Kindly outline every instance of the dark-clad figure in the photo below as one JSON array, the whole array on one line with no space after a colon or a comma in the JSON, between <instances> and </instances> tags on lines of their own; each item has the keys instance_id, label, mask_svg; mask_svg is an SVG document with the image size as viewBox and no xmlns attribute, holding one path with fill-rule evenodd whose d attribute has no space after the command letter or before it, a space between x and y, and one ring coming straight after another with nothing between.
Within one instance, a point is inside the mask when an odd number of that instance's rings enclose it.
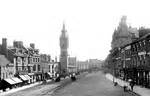
<instances>
[{"instance_id":1,"label":"dark-clad figure","mask_svg":"<svg viewBox=\"0 0 150 96\"><path fill-rule=\"evenodd\" d=\"M132 90L133 92L133 88L135 84L133 80L130 82L131 91Z\"/></svg>"}]
</instances>

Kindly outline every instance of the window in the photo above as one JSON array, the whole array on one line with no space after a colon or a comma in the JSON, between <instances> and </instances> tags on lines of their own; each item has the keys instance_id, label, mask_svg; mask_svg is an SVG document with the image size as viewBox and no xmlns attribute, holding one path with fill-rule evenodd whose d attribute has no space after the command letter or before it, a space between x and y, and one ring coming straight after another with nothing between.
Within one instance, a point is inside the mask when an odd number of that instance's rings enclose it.
<instances>
[{"instance_id":1,"label":"window","mask_svg":"<svg viewBox=\"0 0 150 96\"><path fill-rule=\"evenodd\" d=\"M8 78L8 75L6 71L6 78Z\"/></svg>"},{"instance_id":2,"label":"window","mask_svg":"<svg viewBox=\"0 0 150 96\"><path fill-rule=\"evenodd\" d=\"M146 63L144 59L143 64L144 66Z\"/></svg>"},{"instance_id":3,"label":"window","mask_svg":"<svg viewBox=\"0 0 150 96\"><path fill-rule=\"evenodd\" d=\"M38 71L40 71L40 65L38 65Z\"/></svg>"},{"instance_id":4,"label":"window","mask_svg":"<svg viewBox=\"0 0 150 96\"><path fill-rule=\"evenodd\" d=\"M40 62L40 59L38 57L38 62Z\"/></svg>"},{"instance_id":5,"label":"window","mask_svg":"<svg viewBox=\"0 0 150 96\"><path fill-rule=\"evenodd\" d=\"M32 59L30 58L28 58L28 64L30 64Z\"/></svg>"},{"instance_id":6,"label":"window","mask_svg":"<svg viewBox=\"0 0 150 96\"><path fill-rule=\"evenodd\" d=\"M33 62L35 62L35 58L33 58Z\"/></svg>"},{"instance_id":7,"label":"window","mask_svg":"<svg viewBox=\"0 0 150 96\"><path fill-rule=\"evenodd\" d=\"M143 40L143 44L145 45L145 40Z\"/></svg>"},{"instance_id":8,"label":"window","mask_svg":"<svg viewBox=\"0 0 150 96\"><path fill-rule=\"evenodd\" d=\"M18 67L18 71L21 71L21 67Z\"/></svg>"},{"instance_id":9,"label":"window","mask_svg":"<svg viewBox=\"0 0 150 96\"><path fill-rule=\"evenodd\" d=\"M33 71L36 71L36 65L33 66Z\"/></svg>"},{"instance_id":10,"label":"window","mask_svg":"<svg viewBox=\"0 0 150 96\"><path fill-rule=\"evenodd\" d=\"M49 73L51 69L50 68L50 64L49 67Z\"/></svg>"},{"instance_id":11,"label":"window","mask_svg":"<svg viewBox=\"0 0 150 96\"><path fill-rule=\"evenodd\" d=\"M3 79L5 79L5 73L3 73Z\"/></svg>"},{"instance_id":12,"label":"window","mask_svg":"<svg viewBox=\"0 0 150 96\"><path fill-rule=\"evenodd\" d=\"M31 73L31 69L29 65L27 71L28 69L28 73Z\"/></svg>"}]
</instances>

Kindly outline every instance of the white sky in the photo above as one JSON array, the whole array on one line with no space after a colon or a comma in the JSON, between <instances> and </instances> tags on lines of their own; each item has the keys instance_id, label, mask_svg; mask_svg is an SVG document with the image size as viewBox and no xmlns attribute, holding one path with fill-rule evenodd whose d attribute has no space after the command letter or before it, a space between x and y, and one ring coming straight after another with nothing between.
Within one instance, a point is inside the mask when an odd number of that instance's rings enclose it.
<instances>
[{"instance_id":1,"label":"white sky","mask_svg":"<svg viewBox=\"0 0 150 96\"><path fill-rule=\"evenodd\" d=\"M127 20L128 24L134 27L145 26L150 28L150 8L148 0L147 1L141 0L83 0L0 0L0 38L7 37L8 45L12 45L14 40L20 40L24 42L24 45L28 46L30 42L31 43L35 43L35 47L39 49L41 53L51 54L52 57L59 56L60 52L59 45L59 37L61 33L62 25L63 21L65 21L67 30L69 37L69 56L76 56L79 60L83 60L91 58L105 59L108 54L110 49L113 31L117 27L119 22L122 15L127 15Z\"/></svg>"}]
</instances>

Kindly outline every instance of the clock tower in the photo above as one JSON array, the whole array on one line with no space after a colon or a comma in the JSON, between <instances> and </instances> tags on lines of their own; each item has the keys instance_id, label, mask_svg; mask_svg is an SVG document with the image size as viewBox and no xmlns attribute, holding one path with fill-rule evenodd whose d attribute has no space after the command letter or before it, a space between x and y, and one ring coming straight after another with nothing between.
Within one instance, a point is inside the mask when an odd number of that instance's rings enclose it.
<instances>
[{"instance_id":1,"label":"clock tower","mask_svg":"<svg viewBox=\"0 0 150 96\"><path fill-rule=\"evenodd\" d=\"M65 24L63 24L63 26L60 37L60 59L61 71L64 73L68 72L67 71L68 57L68 50L67 50L69 45L68 42L69 44L68 39L67 30L65 28Z\"/></svg>"}]
</instances>

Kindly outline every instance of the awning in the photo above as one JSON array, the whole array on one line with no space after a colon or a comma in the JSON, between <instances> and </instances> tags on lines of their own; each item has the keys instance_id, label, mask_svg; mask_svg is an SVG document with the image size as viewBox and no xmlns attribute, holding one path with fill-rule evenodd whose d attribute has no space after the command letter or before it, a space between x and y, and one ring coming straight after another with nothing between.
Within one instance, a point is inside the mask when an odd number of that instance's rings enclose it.
<instances>
[{"instance_id":1,"label":"awning","mask_svg":"<svg viewBox=\"0 0 150 96\"><path fill-rule=\"evenodd\" d=\"M23 75L19 75L22 80L27 81L28 79Z\"/></svg>"},{"instance_id":2,"label":"awning","mask_svg":"<svg viewBox=\"0 0 150 96\"><path fill-rule=\"evenodd\" d=\"M5 81L12 85L18 83L13 80L9 78L3 80L5 80Z\"/></svg>"},{"instance_id":3,"label":"awning","mask_svg":"<svg viewBox=\"0 0 150 96\"><path fill-rule=\"evenodd\" d=\"M31 79L30 76L26 75L23 76L26 77L29 81Z\"/></svg>"},{"instance_id":4,"label":"awning","mask_svg":"<svg viewBox=\"0 0 150 96\"><path fill-rule=\"evenodd\" d=\"M11 79L18 83L19 83L23 82L19 79L20 78L15 77L11 78Z\"/></svg>"},{"instance_id":5,"label":"awning","mask_svg":"<svg viewBox=\"0 0 150 96\"><path fill-rule=\"evenodd\" d=\"M34 73L28 73L29 76L34 75Z\"/></svg>"},{"instance_id":6,"label":"awning","mask_svg":"<svg viewBox=\"0 0 150 96\"><path fill-rule=\"evenodd\" d=\"M48 72L47 72L49 76L52 76L52 73Z\"/></svg>"},{"instance_id":7,"label":"awning","mask_svg":"<svg viewBox=\"0 0 150 96\"><path fill-rule=\"evenodd\" d=\"M50 75L53 75L49 72L46 72Z\"/></svg>"}]
</instances>

